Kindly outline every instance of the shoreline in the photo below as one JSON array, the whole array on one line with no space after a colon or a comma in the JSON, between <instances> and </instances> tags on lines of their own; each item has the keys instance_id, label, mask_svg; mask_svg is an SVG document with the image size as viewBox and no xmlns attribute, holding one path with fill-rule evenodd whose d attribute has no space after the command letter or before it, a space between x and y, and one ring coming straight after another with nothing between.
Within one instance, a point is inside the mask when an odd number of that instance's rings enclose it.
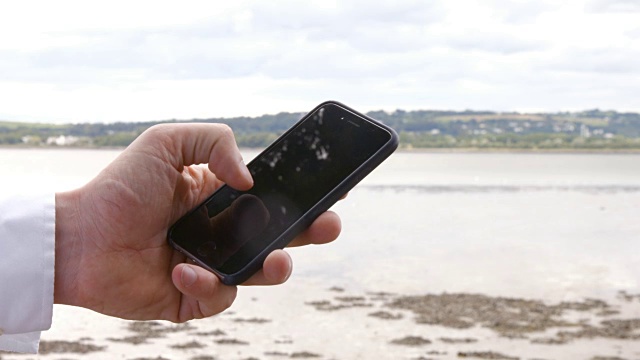
<instances>
[{"instance_id":1,"label":"shoreline","mask_svg":"<svg viewBox=\"0 0 640 360\"><path fill-rule=\"evenodd\" d=\"M529 149L507 148L490 148L486 149L482 148L398 148L397 152L410 153L450 153L473 154L480 154L484 153L489 154L496 154L500 153L511 154L640 154L640 149L574 149Z\"/></svg>"},{"instance_id":2,"label":"shoreline","mask_svg":"<svg viewBox=\"0 0 640 360\"><path fill-rule=\"evenodd\" d=\"M410 153L465 154L498 154L502 153L507 154L615 154L626 155L624 154L635 155L640 154L640 148L636 149L574 149L570 148L558 149L530 149L508 148L414 148L400 147L395 151L398 153ZM41 146L19 145L0 145L0 150L6 149L25 150L45 150L64 151L71 150L122 151L127 147L93 146ZM261 152L265 148L256 148L240 147L241 151Z\"/></svg>"}]
</instances>

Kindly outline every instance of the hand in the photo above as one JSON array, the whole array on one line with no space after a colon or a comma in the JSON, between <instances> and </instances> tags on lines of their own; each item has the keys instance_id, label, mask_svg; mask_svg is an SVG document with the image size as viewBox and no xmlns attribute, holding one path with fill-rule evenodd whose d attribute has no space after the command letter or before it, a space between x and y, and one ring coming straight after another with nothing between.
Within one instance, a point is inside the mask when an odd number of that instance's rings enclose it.
<instances>
[{"instance_id":1,"label":"hand","mask_svg":"<svg viewBox=\"0 0 640 360\"><path fill-rule=\"evenodd\" d=\"M152 127L142 134L93 180L79 190L56 194L56 229L55 302L85 307L111 316L138 320L161 319L180 322L214 315L228 308L234 301L237 289L221 283L215 275L195 265L186 263L186 258L168 245L166 236L169 227L185 213L203 201L224 182L239 190L248 190L254 183L243 161L231 131L227 126L216 124L166 124ZM263 269L246 282L251 285L274 285L286 281L292 270L291 258L282 249L271 253L264 262ZM335 239L340 231L340 220L334 213L325 212L303 233L292 242L291 246L326 243ZM208 168L193 165L208 162Z\"/></svg>"}]
</instances>

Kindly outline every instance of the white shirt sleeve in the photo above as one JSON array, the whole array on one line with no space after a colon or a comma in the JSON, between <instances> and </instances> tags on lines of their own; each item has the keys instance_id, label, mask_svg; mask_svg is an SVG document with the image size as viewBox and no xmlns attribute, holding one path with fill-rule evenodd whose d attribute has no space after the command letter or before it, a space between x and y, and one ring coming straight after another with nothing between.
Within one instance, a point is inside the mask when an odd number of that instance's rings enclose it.
<instances>
[{"instance_id":1,"label":"white shirt sleeve","mask_svg":"<svg viewBox=\"0 0 640 360\"><path fill-rule=\"evenodd\" d=\"M53 306L55 251L55 195L51 193L44 195L15 196L0 199L0 350L33 353L37 353L41 331L48 329L51 325Z\"/></svg>"}]
</instances>

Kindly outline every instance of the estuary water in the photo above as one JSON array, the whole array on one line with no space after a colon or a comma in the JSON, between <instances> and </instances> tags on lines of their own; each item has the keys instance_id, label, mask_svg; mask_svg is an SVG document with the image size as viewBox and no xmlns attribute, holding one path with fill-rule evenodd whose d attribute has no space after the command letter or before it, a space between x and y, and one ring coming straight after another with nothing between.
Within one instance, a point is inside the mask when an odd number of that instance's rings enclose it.
<instances>
[{"instance_id":1,"label":"estuary water","mask_svg":"<svg viewBox=\"0 0 640 360\"><path fill-rule=\"evenodd\" d=\"M422 358L455 359L466 354L509 355L503 358L585 359L603 355L607 358L639 358L640 344L628 337L636 333L591 336L577 331L605 326L612 317L633 327L640 311L640 154L573 154L397 152L331 209L340 214L344 229L339 239L331 244L290 249L294 262L293 276L286 284L275 287L241 288L233 308L216 317L191 322L183 329L167 323L145 325L168 331L161 339L144 333L130 323L77 308L55 306L53 328L43 334L44 344L64 344L67 349L36 356L43 359L58 359L61 352L78 359L219 359L235 359L313 356L331 359L411 359ZM410 311L392 310L382 294L391 294L391 299L429 294L480 294L490 296L495 307L505 298L538 300L548 304L568 302L561 318L571 322L576 339L563 343L560 331L544 328L521 337L506 337L486 328L495 322L478 320L468 329L452 328L446 324L423 325ZM62 191L80 186L92 178L121 152L117 150L15 149L0 149L0 181L3 191ZM595 298L611 303L618 312L577 312L579 302ZM483 297L460 295L470 301L458 309L465 320L469 309L483 309ZM503 314L539 314L536 308L503 309ZM443 302L434 314L445 317L451 309ZM245 149L244 158L249 160L258 152ZM94 352L82 353L88 345L99 346ZM402 346L403 342L422 341L422 345ZM24 358L15 354L10 360ZM514 304L530 304L517 300Z\"/></svg>"},{"instance_id":2,"label":"estuary water","mask_svg":"<svg viewBox=\"0 0 640 360\"><path fill-rule=\"evenodd\" d=\"M408 293L456 291L543 298L558 300L595 296L608 297L620 290L640 293L640 154L455 153L399 152L393 155L332 209L342 216L343 232L339 240L329 245L292 249L295 265L294 277L308 278L305 282L330 282L341 286ZM120 150L14 149L0 149L0 178L5 191L12 188L57 191L74 188L87 182L119 154ZM244 158L248 161L258 153L253 150L244 150Z\"/></svg>"},{"instance_id":3,"label":"estuary water","mask_svg":"<svg viewBox=\"0 0 640 360\"><path fill-rule=\"evenodd\" d=\"M309 256L303 275L329 272L353 286L357 284L405 293L434 292L471 292L502 296L570 300L587 297L611 297L619 290L640 293L640 155L607 154L524 154L453 153L397 153L335 208L345 218L342 240L332 244L336 250L317 249L330 257Z\"/></svg>"}]
</instances>

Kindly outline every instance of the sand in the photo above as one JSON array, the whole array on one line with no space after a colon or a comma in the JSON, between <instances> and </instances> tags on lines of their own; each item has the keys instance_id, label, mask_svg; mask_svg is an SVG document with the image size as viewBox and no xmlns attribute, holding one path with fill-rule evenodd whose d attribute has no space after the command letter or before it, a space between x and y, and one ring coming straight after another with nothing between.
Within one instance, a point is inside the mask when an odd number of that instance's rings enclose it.
<instances>
[{"instance_id":1,"label":"sand","mask_svg":"<svg viewBox=\"0 0 640 360\"><path fill-rule=\"evenodd\" d=\"M57 306L53 329L43 334L39 356L1 353L1 360L44 359L212 360L227 359L537 359L640 359L640 294L618 292L612 300L587 299L576 301L552 303L537 299L510 298L464 293L418 294L399 294L376 291L352 291L336 286L309 292L292 292L294 285L276 291L263 288L242 289L237 303L229 310L212 318L177 324L160 321L139 322L114 319L84 310Z\"/></svg>"}]
</instances>

